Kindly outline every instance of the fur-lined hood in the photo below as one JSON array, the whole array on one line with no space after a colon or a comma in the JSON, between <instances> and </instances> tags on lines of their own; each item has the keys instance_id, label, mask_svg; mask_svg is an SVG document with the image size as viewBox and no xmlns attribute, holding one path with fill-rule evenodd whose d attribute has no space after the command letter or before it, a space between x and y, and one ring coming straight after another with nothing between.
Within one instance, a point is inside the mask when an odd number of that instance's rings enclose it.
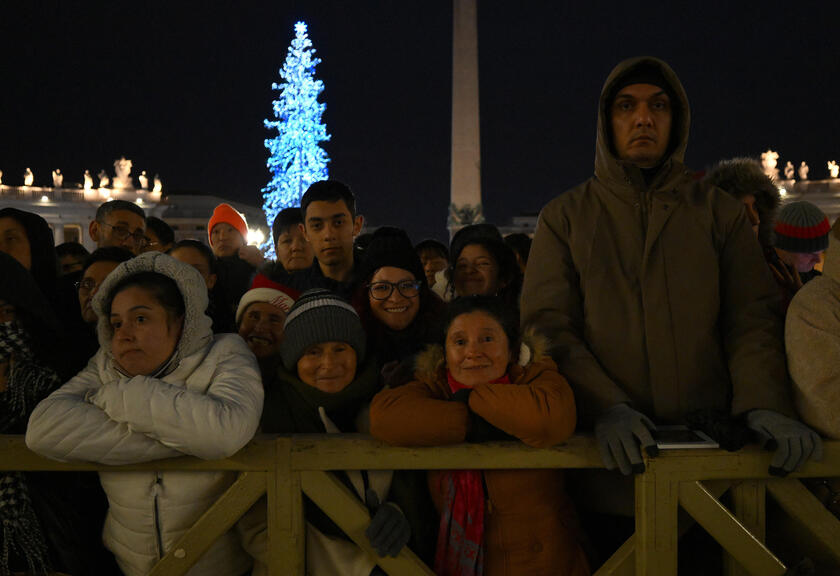
<instances>
[{"instance_id":1,"label":"fur-lined hood","mask_svg":"<svg viewBox=\"0 0 840 576\"><path fill-rule=\"evenodd\" d=\"M776 212L781 202L781 198L777 186L771 178L766 175L758 161L751 158L734 158L721 161L711 169L705 177L705 181L723 190L738 199L750 194L755 195L755 206L760 218L759 231L759 240L763 247L773 245L773 227L775 222Z\"/></svg>"},{"instance_id":2,"label":"fur-lined hood","mask_svg":"<svg viewBox=\"0 0 840 576\"><path fill-rule=\"evenodd\" d=\"M445 360L445 352L443 346L439 344L433 344L417 355L415 361L415 374L417 378L425 383L430 384L436 381L444 370ZM549 342L547 338L532 329L528 329L522 336L519 357L516 363L519 367L524 368L537 361L548 358Z\"/></svg>"}]
</instances>

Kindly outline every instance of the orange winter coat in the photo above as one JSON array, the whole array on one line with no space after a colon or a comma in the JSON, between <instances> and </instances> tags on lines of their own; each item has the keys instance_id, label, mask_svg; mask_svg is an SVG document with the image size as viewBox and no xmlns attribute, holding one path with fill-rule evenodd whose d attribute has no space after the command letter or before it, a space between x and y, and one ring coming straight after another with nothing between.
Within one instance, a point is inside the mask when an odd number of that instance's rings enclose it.
<instances>
[{"instance_id":1,"label":"orange winter coat","mask_svg":"<svg viewBox=\"0 0 840 576\"><path fill-rule=\"evenodd\" d=\"M486 576L551 575L584 576L589 574L589 567L579 543L576 516L563 487L563 476L560 470L541 469L537 470L484 470L486 490L484 572ZM469 409L500 429L534 447L548 447L562 442L574 433L576 414L573 392L550 358L540 357L524 366L512 365L508 373L512 384L492 384L475 386L470 396ZM452 395L448 386L442 348L434 347L418 356L416 380L398 388L383 390L374 397L371 406L371 435L392 444L410 446L433 446L465 442L469 420L467 407L463 403L448 401ZM430 471L428 484L439 512L443 501L440 485L441 471Z\"/></svg>"}]
</instances>

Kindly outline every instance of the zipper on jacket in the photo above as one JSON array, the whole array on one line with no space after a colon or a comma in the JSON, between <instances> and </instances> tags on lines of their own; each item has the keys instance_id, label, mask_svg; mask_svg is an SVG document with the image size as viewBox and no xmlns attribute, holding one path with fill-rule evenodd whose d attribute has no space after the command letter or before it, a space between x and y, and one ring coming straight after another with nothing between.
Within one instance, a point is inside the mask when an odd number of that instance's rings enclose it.
<instances>
[{"instance_id":1,"label":"zipper on jacket","mask_svg":"<svg viewBox=\"0 0 840 576\"><path fill-rule=\"evenodd\" d=\"M162 539L162 534L159 515L159 504L158 500L161 483L161 479L160 475L157 471L155 474L154 495L154 515L155 533L158 555L158 561L164 556L164 554Z\"/></svg>"}]
</instances>

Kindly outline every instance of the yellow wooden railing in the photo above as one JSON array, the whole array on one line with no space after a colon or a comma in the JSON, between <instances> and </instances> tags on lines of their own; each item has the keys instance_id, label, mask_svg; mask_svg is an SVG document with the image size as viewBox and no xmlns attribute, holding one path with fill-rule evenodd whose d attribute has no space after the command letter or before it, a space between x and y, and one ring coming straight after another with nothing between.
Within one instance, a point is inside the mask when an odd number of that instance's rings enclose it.
<instances>
[{"instance_id":1,"label":"yellow wooden railing","mask_svg":"<svg viewBox=\"0 0 840 576\"><path fill-rule=\"evenodd\" d=\"M371 554L387 573L401 576L428 575L433 573L407 548L396 558L377 558L363 533L370 520L365 506L328 471L348 469L438 469L597 468L602 467L593 438L578 435L563 445L548 449L531 449L519 443L472 444L430 448L393 448L362 435L304 435L289 437L259 437L232 458L219 461L203 461L189 457L118 467L79 463L68 464L51 461L29 452L20 436L0 436L0 470L43 471L93 470L238 470L239 478L155 566L152 575L180 576L263 495L267 495L268 541L268 569L271 576L304 575L305 539L302 497L304 493L330 516L362 549ZM800 522L829 559L840 567L840 521L830 514L797 479L803 477L840 477L840 442L825 442L822 462L809 462L802 470L783 480L767 475L771 454L750 446L734 454L717 450L663 450L657 458L647 460L646 473L636 476L636 532L600 569L597 575L677 575L677 542L687 523L677 521L680 507L715 538L727 552L727 573L731 576L746 574L769 576L785 574L787 567L764 545L765 497L769 493L794 522ZM730 490L733 512L720 503L719 496Z\"/></svg>"}]
</instances>

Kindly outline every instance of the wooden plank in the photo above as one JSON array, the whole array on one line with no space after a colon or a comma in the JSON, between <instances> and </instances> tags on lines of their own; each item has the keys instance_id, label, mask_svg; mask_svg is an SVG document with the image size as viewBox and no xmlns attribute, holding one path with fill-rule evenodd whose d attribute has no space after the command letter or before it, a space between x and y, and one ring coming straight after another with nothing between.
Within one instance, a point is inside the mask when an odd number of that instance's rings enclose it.
<instances>
[{"instance_id":1,"label":"wooden plank","mask_svg":"<svg viewBox=\"0 0 840 576\"><path fill-rule=\"evenodd\" d=\"M418 469L468 469L563 468L603 468L594 439L589 436L574 436L566 443L553 448L539 449L528 447L519 442L497 442L481 444L466 444L432 447L397 447L373 440L369 436L343 434L339 435L294 435L293 469L303 470Z\"/></svg>"},{"instance_id":2,"label":"wooden plank","mask_svg":"<svg viewBox=\"0 0 840 576\"><path fill-rule=\"evenodd\" d=\"M629 537L619 548L599 569L594 576L634 576L635 572L635 534Z\"/></svg>"},{"instance_id":3,"label":"wooden plank","mask_svg":"<svg viewBox=\"0 0 840 576\"><path fill-rule=\"evenodd\" d=\"M221 470L236 471L244 471L248 470L261 471L272 469L274 465L273 461L275 437L261 437L253 440L235 455L227 459L219 460L204 460L189 456L117 466L109 466L92 462L59 462L39 455L27 449L23 436L13 435L0 435L0 471L10 470L27 471L159 471L174 470L217 471Z\"/></svg>"},{"instance_id":4,"label":"wooden plank","mask_svg":"<svg viewBox=\"0 0 840 576\"><path fill-rule=\"evenodd\" d=\"M298 472L291 470L291 452L292 442L290 438L279 438L276 444L276 474L269 479L267 505L268 532L266 544L268 576L305 576L305 526L300 477Z\"/></svg>"},{"instance_id":5,"label":"wooden plank","mask_svg":"<svg viewBox=\"0 0 840 576\"><path fill-rule=\"evenodd\" d=\"M786 566L777 558L739 522L737 518L728 510L698 481L679 483L679 503L719 543L751 574L766 576L782 575L786 573Z\"/></svg>"},{"instance_id":6,"label":"wooden plank","mask_svg":"<svg viewBox=\"0 0 840 576\"><path fill-rule=\"evenodd\" d=\"M301 471L302 487L307 496L322 510L363 550L370 555L377 564L391 576L433 576L434 574L408 547L404 547L397 558L381 557L371 547L365 532L370 522L370 517L363 503L343 484L330 473L322 471Z\"/></svg>"},{"instance_id":7,"label":"wooden plank","mask_svg":"<svg viewBox=\"0 0 840 576\"><path fill-rule=\"evenodd\" d=\"M183 576L191 568L219 537L226 533L266 491L266 474L262 472L243 472L239 477L226 491L173 546L170 550L152 569L149 576Z\"/></svg>"},{"instance_id":8,"label":"wooden plank","mask_svg":"<svg viewBox=\"0 0 840 576\"><path fill-rule=\"evenodd\" d=\"M800 482L794 479L768 480L765 487L786 513L800 521L805 529L809 531L811 537L822 544L831 555L836 563L840 564L840 520L827 510L817 498Z\"/></svg>"},{"instance_id":9,"label":"wooden plank","mask_svg":"<svg viewBox=\"0 0 840 576\"><path fill-rule=\"evenodd\" d=\"M635 572L640 575L677 576L678 484L666 474L658 474L655 460L646 459L646 473L635 476L635 513L636 533Z\"/></svg>"},{"instance_id":10,"label":"wooden plank","mask_svg":"<svg viewBox=\"0 0 840 576\"><path fill-rule=\"evenodd\" d=\"M732 505L736 517L753 536L761 542L765 541L766 492L764 481L746 480L735 484L731 489ZM724 555L724 571L727 576L745 576L749 573L729 554ZM714 496L719 499L719 494Z\"/></svg>"}]
</instances>

